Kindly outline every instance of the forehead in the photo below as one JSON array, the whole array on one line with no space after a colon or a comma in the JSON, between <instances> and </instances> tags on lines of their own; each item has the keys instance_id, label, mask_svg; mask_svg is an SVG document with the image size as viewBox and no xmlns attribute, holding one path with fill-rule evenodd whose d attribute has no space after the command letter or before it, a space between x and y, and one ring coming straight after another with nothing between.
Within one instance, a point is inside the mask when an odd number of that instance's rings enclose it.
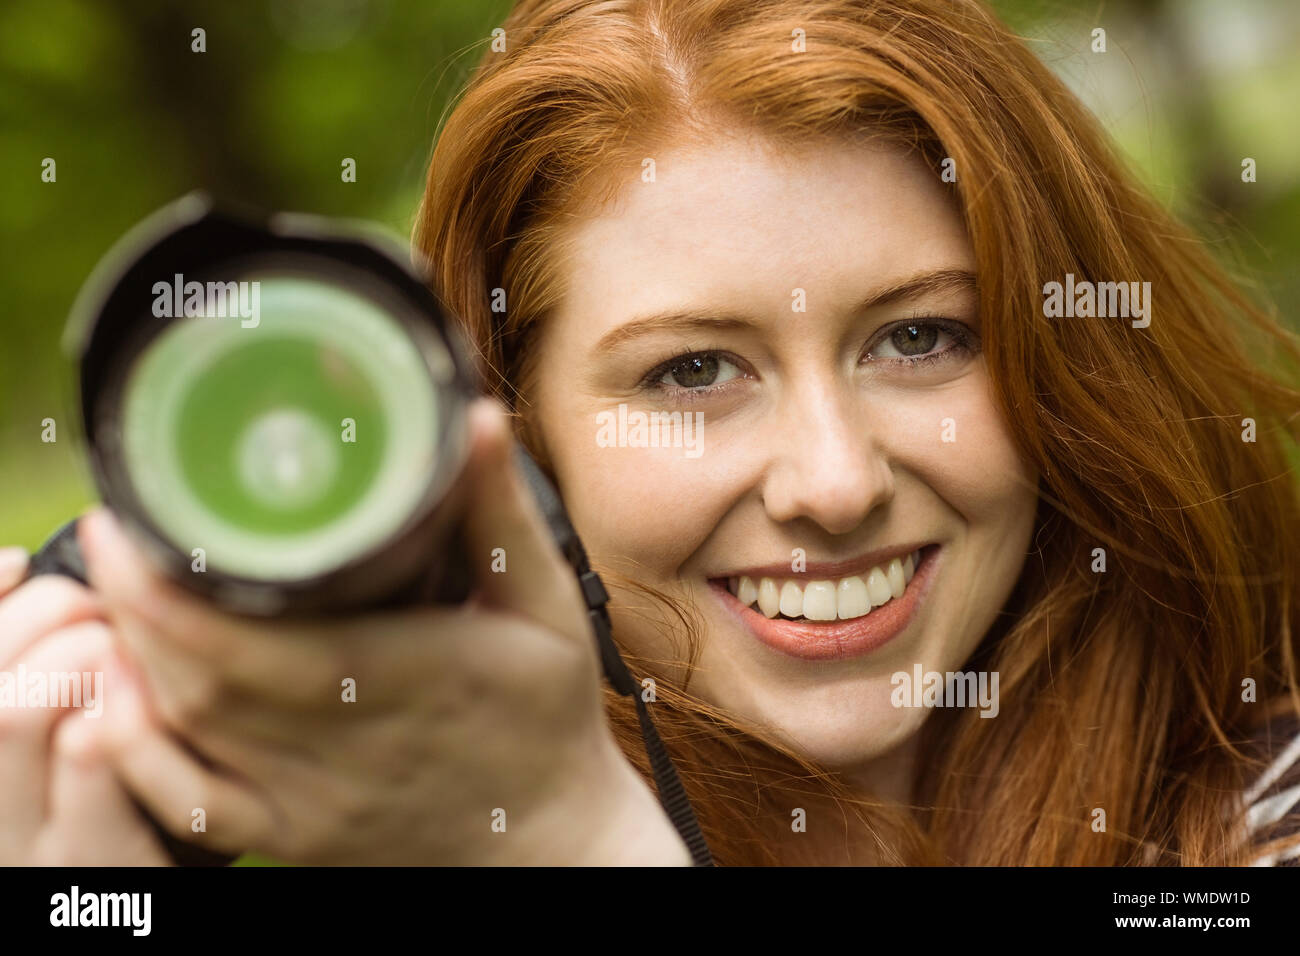
<instances>
[{"instance_id":1,"label":"forehead","mask_svg":"<svg viewBox=\"0 0 1300 956\"><path fill-rule=\"evenodd\" d=\"M872 287L931 268L974 268L974 259L951 189L919 156L885 145L827 139L792 149L754 135L730 134L713 139L649 151L654 177L633 175L603 208L579 214L566 229L563 314L586 325L615 326L621 317L698 301L768 312L782 303L787 308L795 287L819 296L824 306L859 301Z\"/></svg>"}]
</instances>

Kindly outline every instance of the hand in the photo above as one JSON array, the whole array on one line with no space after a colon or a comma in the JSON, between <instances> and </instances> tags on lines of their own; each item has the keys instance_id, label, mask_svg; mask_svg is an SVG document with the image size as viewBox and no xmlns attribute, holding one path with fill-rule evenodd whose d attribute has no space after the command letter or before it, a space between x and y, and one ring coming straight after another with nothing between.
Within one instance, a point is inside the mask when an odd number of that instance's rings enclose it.
<instances>
[{"instance_id":1,"label":"hand","mask_svg":"<svg viewBox=\"0 0 1300 956\"><path fill-rule=\"evenodd\" d=\"M122 776L161 823L176 835L221 852L257 850L287 862L311 864L416 864L689 862L689 854L647 787L619 751L602 713L599 658L578 586L514 467L508 421L494 401L480 400L471 411L472 450L457 492L466 502L468 553L479 583L475 597L462 608L412 608L331 621L260 621L221 613L155 574L103 510L80 523L90 576L140 671L136 693L120 694L103 725L105 746ZM489 567L493 548L505 548L508 573L492 574ZM344 681L355 680L355 702L343 701ZM206 830L192 832L197 808L204 810Z\"/></svg>"},{"instance_id":2,"label":"hand","mask_svg":"<svg viewBox=\"0 0 1300 956\"><path fill-rule=\"evenodd\" d=\"M22 549L0 550L0 667L17 697L0 701L0 774L5 782L0 791L0 865L157 865L169 862L159 842L115 776L111 766L95 746L96 712L102 708L107 681L76 682L82 707L40 706L42 700L27 698L28 680L18 681L18 675L43 678L51 674L103 674L113 655L112 636L102 616L103 606L90 591L65 577L41 576L19 587L28 563Z\"/></svg>"}]
</instances>

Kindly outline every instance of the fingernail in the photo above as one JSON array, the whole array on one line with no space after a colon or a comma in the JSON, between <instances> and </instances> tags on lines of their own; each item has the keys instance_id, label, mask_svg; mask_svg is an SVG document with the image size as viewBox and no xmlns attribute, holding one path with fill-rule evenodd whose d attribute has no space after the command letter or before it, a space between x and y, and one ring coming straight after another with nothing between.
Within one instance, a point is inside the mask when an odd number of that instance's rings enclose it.
<instances>
[{"instance_id":1,"label":"fingernail","mask_svg":"<svg viewBox=\"0 0 1300 956\"><path fill-rule=\"evenodd\" d=\"M81 516L77 523L77 538L83 552L83 556L88 563L93 563L97 558L99 541L98 540L98 522L101 509L96 509Z\"/></svg>"},{"instance_id":2,"label":"fingernail","mask_svg":"<svg viewBox=\"0 0 1300 956\"><path fill-rule=\"evenodd\" d=\"M86 760L95 756L98 742L96 728L83 720L72 720L70 716L64 718L57 728L56 746L60 754L75 761Z\"/></svg>"},{"instance_id":3,"label":"fingernail","mask_svg":"<svg viewBox=\"0 0 1300 956\"><path fill-rule=\"evenodd\" d=\"M0 582L19 576L26 568L29 561L29 555L25 548L19 547L0 548Z\"/></svg>"},{"instance_id":4,"label":"fingernail","mask_svg":"<svg viewBox=\"0 0 1300 956\"><path fill-rule=\"evenodd\" d=\"M487 449L485 455L487 461L493 464L505 461L510 444L511 430L508 416L497 403L484 400L484 404L476 412L481 418Z\"/></svg>"},{"instance_id":5,"label":"fingernail","mask_svg":"<svg viewBox=\"0 0 1300 956\"><path fill-rule=\"evenodd\" d=\"M111 512L106 508L101 507L85 515L79 522L79 532L82 543L88 552L87 556L93 560L102 555L106 547L111 549L113 540L118 533L118 526Z\"/></svg>"},{"instance_id":6,"label":"fingernail","mask_svg":"<svg viewBox=\"0 0 1300 956\"><path fill-rule=\"evenodd\" d=\"M103 664L105 687L111 687L117 692L127 693L133 691L138 685L131 667L115 653Z\"/></svg>"}]
</instances>

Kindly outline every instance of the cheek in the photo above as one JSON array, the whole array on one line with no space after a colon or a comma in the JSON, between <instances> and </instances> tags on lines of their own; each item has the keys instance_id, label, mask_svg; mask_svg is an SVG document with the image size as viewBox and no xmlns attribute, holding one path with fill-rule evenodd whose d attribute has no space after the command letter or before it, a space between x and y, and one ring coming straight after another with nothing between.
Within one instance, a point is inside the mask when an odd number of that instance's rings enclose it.
<instances>
[{"instance_id":1,"label":"cheek","mask_svg":"<svg viewBox=\"0 0 1300 956\"><path fill-rule=\"evenodd\" d=\"M1032 519L1037 499L1037 475L1019 456L1010 425L1003 419L991 395L988 377L981 367L945 388L915 394L894 402L882 414L888 420L881 432L896 463L936 494L971 527L998 527L1015 534L1022 529L1026 514Z\"/></svg>"},{"instance_id":2,"label":"cheek","mask_svg":"<svg viewBox=\"0 0 1300 956\"><path fill-rule=\"evenodd\" d=\"M703 541L718 522L725 504L720 488L726 483L716 456L705 453L693 458L680 448L602 447L597 440L599 427L593 414L575 418L583 424L560 433L548 433L548 443L569 514L592 559L618 569L634 569L637 579L664 588L676 580L677 569Z\"/></svg>"},{"instance_id":3,"label":"cheek","mask_svg":"<svg viewBox=\"0 0 1300 956\"><path fill-rule=\"evenodd\" d=\"M572 520L596 569L600 570L612 599L609 609L619 643L637 655L659 662L685 660L692 656L689 646L681 641L682 625L675 608L688 606L695 596L678 576L679 569L721 519L726 504L708 455L688 460L679 449L600 447L595 439L596 427L593 417L588 428L571 429L556 441L548 441L563 495ZM625 579L654 589L655 597L625 584ZM684 680L685 674L673 672L673 679ZM657 595L667 596L669 605L662 604ZM723 500L723 509L713 506Z\"/></svg>"},{"instance_id":4,"label":"cheek","mask_svg":"<svg viewBox=\"0 0 1300 956\"><path fill-rule=\"evenodd\" d=\"M992 625L1020 577L1033 532L1038 499L1036 472L1020 458L1011 428L992 399L987 375L981 367L948 387L913 397L912 402L900 403L890 432L896 443L892 449L896 467L912 485L911 501L931 503L942 510L950 535L942 574L946 585L933 603L932 618L916 655L926 669L944 672L960 668Z\"/></svg>"}]
</instances>

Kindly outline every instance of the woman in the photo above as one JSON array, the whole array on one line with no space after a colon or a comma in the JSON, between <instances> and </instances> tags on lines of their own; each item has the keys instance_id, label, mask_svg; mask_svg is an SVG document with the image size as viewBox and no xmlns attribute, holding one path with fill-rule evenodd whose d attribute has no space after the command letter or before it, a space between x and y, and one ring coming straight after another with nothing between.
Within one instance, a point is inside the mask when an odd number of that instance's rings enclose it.
<instances>
[{"instance_id":1,"label":"woman","mask_svg":"<svg viewBox=\"0 0 1300 956\"><path fill-rule=\"evenodd\" d=\"M614 633L642 684L718 863L1225 864L1296 859L1297 565L1290 548L1300 509L1284 442L1297 437L1295 370L1298 343L1226 280L1200 244L1134 185L1083 108L985 9L969 2L837 0L521 0L440 134L415 235L519 438L552 475L613 598ZM689 862L650 795L633 712L607 688L601 716L595 662L574 588L506 468L501 411L481 403L468 488L471 556L506 548L510 572L480 575L481 597L470 607L274 629L220 616L154 578L102 512L83 526L95 591L4 598L0 619L18 623L5 653L101 660L121 694L99 723L60 718L48 762L50 804L29 857L67 859L77 845L78 773L93 782L127 843L104 853L153 863L159 853L126 801L132 793L172 831L219 850L254 848L300 862ZM362 713L326 706L341 673L376 691Z\"/></svg>"}]
</instances>

